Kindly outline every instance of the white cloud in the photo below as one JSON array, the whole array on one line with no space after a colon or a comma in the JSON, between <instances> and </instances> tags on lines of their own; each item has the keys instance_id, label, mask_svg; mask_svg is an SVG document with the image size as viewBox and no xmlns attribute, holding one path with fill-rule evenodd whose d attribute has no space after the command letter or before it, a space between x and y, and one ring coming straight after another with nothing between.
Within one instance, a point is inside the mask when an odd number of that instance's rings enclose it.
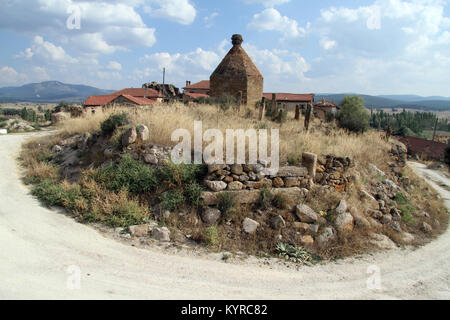
<instances>
[{"instance_id":1,"label":"white cloud","mask_svg":"<svg viewBox=\"0 0 450 320\"><path fill-rule=\"evenodd\" d=\"M18 0L14 1L0 1L0 8L4 16L0 21L0 29L8 29L27 34L44 34L48 37L61 43L68 44L73 48L81 52L85 50L89 52L111 53L117 50L124 50L133 46L140 46L151 47L156 41L154 28L147 27L137 10L143 1L106 1L102 0L89 2L85 1L71 0ZM69 8L78 8L74 10L80 14L80 29L74 30L67 28L66 23L69 18Z\"/></svg>"},{"instance_id":2,"label":"white cloud","mask_svg":"<svg viewBox=\"0 0 450 320\"><path fill-rule=\"evenodd\" d=\"M46 41L40 36L35 36L32 43L31 48L26 49L15 56L17 58L24 58L28 60L37 58L46 62L51 63L55 62L58 63L77 63L78 60L68 55L62 47L54 45L52 42Z\"/></svg>"},{"instance_id":3,"label":"white cloud","mask_svg":"<svg viewBox=\"0 0 450 320\"><path fill-rule=\"evenodd\" d=\"M164 18L184 25L188 25L194 22L197 13L195 8L189 0L166 0L162 1L158 0L149 0L150 5L145 8L145 11L153 17L158 18ZM152 7L156 6L156 8Z\"/></svg>"},{"instance_id":4,"label":"white cloud","mask_svg":"<svg viewBox=\"0 0 450 320\"><path fill-rule=\"evenodd\" d=\"M214 23L214 19L219 15L217 12L214 12L209 15L203 18L205 25L206 28L208 28L212 27L213 23Z\"/></svg>"},{"instance_id":5,"label":"white cloud","mask_svg":"<svg viewBox=\"0 0 450 320\"><path fill-rule=\"evenodd\" d=\"M325 37L321 39L320 42L321 47L326 50L330 50L337 46L337 42L333 40L331 40L326 37Z\"/></svg>"},{"instance_id":6,"label":"white cloud","mask_svg":"<svg viewBox=\"0 0 450 320\"><path fill-rule=\"evenodd\" d=\"M304 28L298 26L298 22L286 16L282 16L279 11L273 8L268 8L259 13L255 14L252 20L248 26L251 29L262 31L277 31L281 33L286 37L293 38L305 35L306 31Z\"/></svg>"},{"instance_id":7,"label":"white cloud","mask_svg":"<svg viewBox=\"0 0 450 320\"><path fill-rule=\"evenodd\" d=\"M440 0L415 1L391 0L376 0L367 5L352 8L340 7L332 7L321 10L321 18L314 22L311 33L325 51L313 61L305 83L305 88L325 92L359 92L376 94L387 93L413 93L427 95L439 95L446 94L450 76L447 71L450 48L450 25L444 11L445 2ZM340 50L330 50L338 45Z\"/></svg>"},{"instance_id":8,"label":"white cloud","mask_svg":"<svg viewBox=\"0 0 450 320\"><path fill-rule=\"evenodd\" d=\"M118 71L122 70L122 66L119 62L115 61L110 61L107 66L107 69L112 70L120 70Z\"/></svg>"},{"instance_id":9,"label":"white cloud","mask_svg":"<svg viewBox=\"0 0 450 320\"><path fill-rule=\"evenodd\" d=\"M290 0L244 0L244 3L249 4L261 4L266 7L272 7L286 3L290 2Z\"/></svg>"}]
</instances>

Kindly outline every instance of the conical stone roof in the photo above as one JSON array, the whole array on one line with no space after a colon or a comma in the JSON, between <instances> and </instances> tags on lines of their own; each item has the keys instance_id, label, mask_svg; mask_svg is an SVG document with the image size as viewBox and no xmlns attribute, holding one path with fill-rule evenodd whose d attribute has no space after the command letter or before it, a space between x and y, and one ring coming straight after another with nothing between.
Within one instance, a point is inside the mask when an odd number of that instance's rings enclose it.
<instances>
[{"instance_id":1,"label":"conical stone roof","mask_svg":"<svg viewBox=\"0 0 450 320\"><path fill-rule=\"evenodd\" d=\"M263 81L263 76L241 45L243 41L241 35L233 35L232 40L233 46L213 73L210 78L210 93L212 97L219 98L225 94L230 94L239 99L242 93L242 102L250 105L262 99Z\"/></svg>"}]
</instances>

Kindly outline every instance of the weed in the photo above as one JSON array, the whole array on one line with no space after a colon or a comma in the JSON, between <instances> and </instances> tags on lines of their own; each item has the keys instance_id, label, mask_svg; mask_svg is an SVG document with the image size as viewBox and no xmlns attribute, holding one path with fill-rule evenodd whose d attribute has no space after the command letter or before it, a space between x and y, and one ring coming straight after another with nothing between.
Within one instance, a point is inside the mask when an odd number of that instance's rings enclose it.
<instances>
[{"instance_id":1,"label":"weed","mask_svg":"<svg viewBox=\"0 0 450 320\"><path fill-rule=\"evenodd\" d=\"M219 245L219 240L218 231L216 226L211 226L207 228L206 228L203 233L203 238L207 245L213 247L215 247Z\"/></svg>"},{"instance_id":2,"label":"weed","mask_svg":"<svg viewBox=\"0 0 450 320\"><path fill-rule=\"evenodd\" d=\"M195 182L192 183L187 185L185 189L185 196L188 201L194 206L196 207L200 206L202 202L201 195L201 194L204 190L202 186Z\"/></svg>"},{"instance_id":3,"label":"weed","mask_svg":"<svg viewBox=\"0 0 450 320\"><path fill-rule=\"evenodd\" d=\"M301 247L292 246L292 245L281 242L277 244L276 248L277 254L278 252L279 257L292 261L296 263L306 264L307 263L311 263L315 261L315 257L305 249Z\"/></svg>"},{"instance_id":4,"label":"weed","mask_svg":"<svg viewBox=\"0 0 450 320\"><path fill-rule=\"evenodd\" d=\"M221 193L217 196L218 200L217 208L221 211L225 218L230 218L234 213L234 209L236 206L236 202L233 195L229 193L225 192L226 193Z\"/></svg>"},{"instance_id":5,"label":"weed","mask_svg":"<svg viewBox=\"0 0 450 320\"><path fill-rule=\"evenodd\" d=\"M273 196L272 202L276 208L283 210L287 208L287 203L288 201L284 195L280 194L277 194Z\"/></svg>"},{"instance_id":6,"label":"weed","mask_svg":"<svg viewBox=\"0 0 450 320\"><path fill-rule=\"evenodd\" d=\"M271 205L271 204L273 197L270 191L267 187L265 187L260 190L260 194L258 202L259 206L263 209L268 209Z\"/></svg>"},{"instance_id":7,"label":"weed","mask_svg":"<svg viewBox=\"0 0 450 320\"><path fill-rule=\"evenodd\" d=\"M163 209L172 210L179 208L186 200L181 190L170 190L172 191L167 191L162 194L160 198Z\"/></svg>"},{"instance_id":8,"label":"weed","mask_svg":"<svg viewBox=\"0 0 450 320\"><path fill-rule=\"evenodd\" d=\"M101 123L101 129L103 133L103 134L108 135L112 134L116 129L117 128L123 126L127 124L127 116L124 112L120 114L114 114L112 115L107 119Z\"/></svg>"}]
</instances>

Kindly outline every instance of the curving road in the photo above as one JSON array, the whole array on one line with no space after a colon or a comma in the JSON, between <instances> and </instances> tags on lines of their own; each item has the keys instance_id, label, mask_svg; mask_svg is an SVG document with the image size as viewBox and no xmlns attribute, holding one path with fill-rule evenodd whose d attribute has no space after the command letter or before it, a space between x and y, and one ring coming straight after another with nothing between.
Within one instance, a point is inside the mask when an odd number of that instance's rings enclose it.
<instances>
[{"instance_id":1,"label":"curving road","mask_svg":"<svg viewBox=\"0 0 450 320\"><path fill-rule=\"evenodd\" d=\"M21 143L34 134L0 136L0 299L258 299L450 299L450 232L446 233L437 240L422 248L415 250L396 250L356 259L349 259L313 267L303 267L298 270L276 263L266 266L254 259L236 264L226 263L213 255L200 257L187 254L177 255L165 253L159 248L141 249L124 244L104 236L92 228L78 223L69 217L43 207L30 194L28 188L20 181L20 170L16 161ZM442 194L449 206L450 193L431 181ZM426 169L418 164L411 164L421 175L425 175ZM438 174L433 173L433 179L445 179ZM80 270L80 281L75 280ZM367 287L368 280L373 286Z\"/></svg>"}]
</instances>

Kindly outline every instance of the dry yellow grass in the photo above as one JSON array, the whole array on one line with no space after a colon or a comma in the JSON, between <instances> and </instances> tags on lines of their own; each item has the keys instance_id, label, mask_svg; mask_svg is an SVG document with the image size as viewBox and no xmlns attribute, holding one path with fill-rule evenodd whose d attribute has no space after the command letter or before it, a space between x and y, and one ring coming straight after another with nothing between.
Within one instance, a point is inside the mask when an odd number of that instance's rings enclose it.
<instances>
[{"instance_id":1,"label":"dry yellow grass","mask_svg":"<svg viewBox=\"0 0 450 320\"><path fill-rule=\"evenodd\" d=\"M202 105L186 106L182 104L168 104L145 109L115 107L87 118L72 119L63 124L62 131L67 134L90 132L100 129L100 125L110 114L124 112L128 113L133 125L143 124L149 127L151 143L174 146L175 142L171 142L171 135L174 130L181 128L190 131L193 138L194 121L202 121L204 131L212 128L221 130L225 135L225 129L280 129L280 160L285 161L290 157L297 157L304 152L312 152L320 155L331 154L348 157L364 164L371 162L383 168L387 158L388 145L377 132L368 132L362 135L349 134L343 130L336 128L329 130L320 130L318 119L314 123L313 128L307 134L304 130L303 119L296 121L293 113L288 114L288 120L281 125L267 120L258 122L256 110L244 108L240 111L231 109L224 111L216 106Z\"/></svg>"}]
</instances>

